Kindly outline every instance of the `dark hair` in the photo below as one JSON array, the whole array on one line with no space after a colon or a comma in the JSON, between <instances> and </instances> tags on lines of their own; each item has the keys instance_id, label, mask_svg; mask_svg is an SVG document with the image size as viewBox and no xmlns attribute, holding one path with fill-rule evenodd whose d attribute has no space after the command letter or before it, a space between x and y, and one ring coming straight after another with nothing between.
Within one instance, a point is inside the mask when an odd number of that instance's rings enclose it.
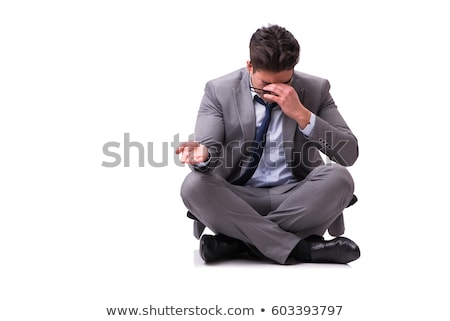
<instances>
[{"instance_id":1,"label":"dark hair","mask_svg":"<svg viewBox=\"0 0 450 321\"><path fill-rule=\"evenodd\" d=\"M298 41L295 38L289 31L282 27L277 25L270 25L266 27L259 28L252 36L250 40L250 60L255 71L256 70L264 70L274 72L278 72L293 69L299 60L300 48Z\"/></svg>"}]
</instances>

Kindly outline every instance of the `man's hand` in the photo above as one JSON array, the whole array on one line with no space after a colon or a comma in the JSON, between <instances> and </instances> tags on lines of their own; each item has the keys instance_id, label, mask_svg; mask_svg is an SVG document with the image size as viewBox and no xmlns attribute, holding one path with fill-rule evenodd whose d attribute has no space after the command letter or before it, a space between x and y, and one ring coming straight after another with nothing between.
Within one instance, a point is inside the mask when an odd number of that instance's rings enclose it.
<instances>
[{"instance_id":1,"label":"man's hand","mask_svg":"<svg viewBox=\"0 0 450 321\"><path fill-rule=\"evenodd\" d=\"M181 162L186 164L193 165L198 164L204 162L208 159L209 153L207 147L197 142L182 142L176 150L176 154L181 154Z\"/></svg>"},{"instance_id":2,"label":"man's hand","mask_svg":"<svg viewBox=\"0 0 450 321\"><path fill-rule=\"evenodd\" d=\"M298 123L301 129L304 129L308 125L311 116L311 112L305 107L304 107L299 98L296 91L290 85L274 83L275 84L270 84L264 87L263 90L272 92L274 94L264 94L264 99L275 102L279 105L282 110L284 114L293 119Z\"/></svg>"}]
</instances>

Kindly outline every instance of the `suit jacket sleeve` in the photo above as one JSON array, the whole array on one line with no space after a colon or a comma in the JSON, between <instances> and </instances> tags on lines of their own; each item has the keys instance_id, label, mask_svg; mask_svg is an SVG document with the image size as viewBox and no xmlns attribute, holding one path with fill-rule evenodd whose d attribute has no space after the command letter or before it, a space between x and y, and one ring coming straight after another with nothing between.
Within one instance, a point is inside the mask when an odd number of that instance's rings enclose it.
<instances>
[{"instance_id":1,"label":"suit jacket sleeve","mask_svg":"<svg viewBox=\"0 0 450 321\"><path fill-rule=\"evenodd\" d=\"M317 110L311 110L317 115L315 126L310 141L315 143L321 152L328 156L332 160L341 165L346 166L352 166L358 157L358 144L357 140L339 112L329 91L331 86L327 80L322 80L322 84L321 88L322 94L316 97L321 97L321 101Z\"/></svg>"},{"instance_id":2,"label":"suit jacket sleeve","mask_svg":"<svg viewBox=\"0 0 450 321\"><path fill-rule=\"evenodd\" d=\"M210 155L210 160L206 169L210 169L216 167L222 153L222 146L224 138L225 129L222 106L217 99L215 93L215 88L213 82L209 81L205 86L205 90L198 113L195 128L195 137L194 139L207 147Z\"/></svg>"}]
</instances>

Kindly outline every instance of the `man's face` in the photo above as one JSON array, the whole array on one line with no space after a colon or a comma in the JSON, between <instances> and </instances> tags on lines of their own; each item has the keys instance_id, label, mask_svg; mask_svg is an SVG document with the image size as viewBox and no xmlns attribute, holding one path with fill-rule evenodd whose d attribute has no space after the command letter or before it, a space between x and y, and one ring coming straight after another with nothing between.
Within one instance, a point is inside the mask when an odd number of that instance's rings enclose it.
<instances>
[{"instance_id":1,"label":"man's face","mask_svg":"<svg viewBox=\"0 0 450 321\"><path fill-rule=\"evenodd\" d=\"M260 97L264 98L263 94L268 92L263 91L264 87L270 84L281 84L290 85L293 76L294 70L286 70L278 72L274 72L262 70L254 70L254 69L250 62L247 62L247 70L249 71L251 82L252 90L256 92Z\"/></svg>"}]
</instances>

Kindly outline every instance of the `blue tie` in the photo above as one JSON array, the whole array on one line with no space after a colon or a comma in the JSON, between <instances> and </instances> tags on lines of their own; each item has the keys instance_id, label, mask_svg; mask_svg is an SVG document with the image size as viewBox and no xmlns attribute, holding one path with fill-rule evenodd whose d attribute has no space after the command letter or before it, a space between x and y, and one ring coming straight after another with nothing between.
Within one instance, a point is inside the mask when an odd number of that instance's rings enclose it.
<instances>
[{"instance_id":1,"label":"blue tie","mask_svg":"<svg viewBox=\"0 0 450 321\"><path fill-rule=\"evenodd\" d=\"M256 139L252 149L252 160L247 167L246 171L244 173L237 181L233 182L234 185L244 185L253 175L260 161L266 141L266 135L269 125L271 118L271 114L272 110L278 103L269 103L265 102L262 98L255 94L255 100L259 103L265 106L266 109L264 118L256 134Z\"/></svg>"}]
</instances>

